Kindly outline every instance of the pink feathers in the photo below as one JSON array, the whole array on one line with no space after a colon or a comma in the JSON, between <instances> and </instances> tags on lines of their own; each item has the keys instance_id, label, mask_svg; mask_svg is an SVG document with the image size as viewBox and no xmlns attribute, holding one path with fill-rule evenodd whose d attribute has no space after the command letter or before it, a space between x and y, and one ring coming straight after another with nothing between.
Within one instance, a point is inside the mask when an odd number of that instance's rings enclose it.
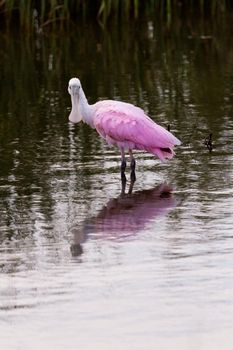
<instances>
[{"instance_id":1,"label":"pink feathers","mask_svg":"<svg viewBox=\"0 0 233 350\"><path fill-rule=\"evenodd\" d=\"M117 146L121 149L126 150L133 150L131 149L143 150L158 156L162 161L166 158L172 158L175 154L173 150L175 145L180 145L180 141L168 131L154 122L146 115L142 109L131 104L117 101L106 100L98 102L94 106L94 111L93 120L94 126L98 132L108 143L108 144Z\"/></svg>"},{"instance_id":2,"label":"pink feathers","mask_svg":"<svg viewBox=\"0 0 233 350\"><path fill-rule=\"evenodd\" d=\"M131 104L123 102L110 100L100 101L92 105L89 105L80 82L79 78L73 78L69 81L68 90L71 96L72 109L69 118L70 122L77 123L81 120L97 130L101 137L105 139L109 145L117 146L121 151L121 174L122 184L126 183L125 171L126 167L126 162L125 151L129 151L131 172L130 177L133 184L136 180L135 171L135 160L132 151L134 149L146 151L155 155L162 160L171 158L175 155L173 148L181 143L177 138L164 128L154 122L146 115L142 109Z\"/></svg>"}]
</instances>

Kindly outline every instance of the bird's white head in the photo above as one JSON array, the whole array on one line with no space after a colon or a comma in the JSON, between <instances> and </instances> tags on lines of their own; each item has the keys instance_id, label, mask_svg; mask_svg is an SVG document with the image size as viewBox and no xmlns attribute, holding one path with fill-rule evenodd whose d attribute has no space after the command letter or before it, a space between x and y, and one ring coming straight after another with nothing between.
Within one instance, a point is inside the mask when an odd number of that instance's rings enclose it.
<instances>
[{"instance_id":1,"label":"bird's white head","mask_svg":"<svg viewBox=\"0 0 233 350\"><path fill-rule=\"evenodd\" d=\"M77 78L71 78L68 85L68 92L70 93L71 97L72 107L71 112L69 116L69 120L74 123L77 123L81 121L82 120L82 116L80 112L80 98L81 84L79 79Z\"/></svg>"},{"instance_id":2,"label":"bird's white head","mask_svg":"<svg viewBox=\"0 0 233 350\"><path fill-rule=\"evenodd\" d=\"M71 95L75 95L79 94L79 91L81 87L81 83L79 79L77 78L73 78L71 79L70 80L68 86L68 91L70 94Z\"/></svg>"}]
</instances>

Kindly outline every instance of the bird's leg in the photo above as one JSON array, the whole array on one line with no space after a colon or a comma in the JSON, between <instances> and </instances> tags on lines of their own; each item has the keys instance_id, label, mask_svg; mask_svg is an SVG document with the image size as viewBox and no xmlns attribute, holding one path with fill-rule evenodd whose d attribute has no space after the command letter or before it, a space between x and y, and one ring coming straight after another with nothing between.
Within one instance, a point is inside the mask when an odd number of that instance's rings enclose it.
<instances>
[{"instance_id":1,"label":"bird's leg","mask_svg":"<svg viewBox=\"0 0 233 350\"><path fill-rule=\"evenodd\" d=\"M135 181L136 180L133 180L131 179L129 187L128 194L132 194L133 189Z\"/></svg>"},{"instance_id":2,"label":"bird's leg","mask_svg":"<svg viewBox=\"0 0 233 350\"><path fill-rule=\"evenodd\" d=\"M122 159L121 166L121 174L122 186L125 187L126 183L125 168L126 170L126 161L124 149L121 149L121 161Z\"/></svg>"},{"instance_id":3,"label":"bird's leg","mask_svg":"<svg viewBox=\"0 0 233 350\"><path fill-rule=\"evenodd\" d=\"M126 182L126 178L124 174L124 177L121 177L121 185L122 183L121 192L121 196L124 197L125 196Z\"/></svg>"},{"instance_id":4,"label":"bird's leg","mask_svg":"<svg viewBox=\"0 0 233 350\"><path fill-rule=\"evenodd\" d=\"M133 156L132 150L129 150L130 160L131 175L130 173L131 182L135 183L134 182L136 181L136 177L135 172L136 162Z\"/></svg>"}]
</instances>

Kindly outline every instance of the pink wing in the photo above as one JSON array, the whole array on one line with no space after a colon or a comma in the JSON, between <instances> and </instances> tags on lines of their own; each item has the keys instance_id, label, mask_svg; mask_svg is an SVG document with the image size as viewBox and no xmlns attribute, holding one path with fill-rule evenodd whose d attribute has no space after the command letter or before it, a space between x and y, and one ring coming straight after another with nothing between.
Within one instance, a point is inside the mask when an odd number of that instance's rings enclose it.
<instances>
[{"instance_id":1,"label":"pink wing","mask_svg":"<svg viewBox=\"0 0 233 350\"><path fill-rule=\"evenodd\" d=\"M118 146L119 148L144 150L156 155L161 159L168 158L172 158L174 154L173 147L180 144L180 141L168 131L154 122L146 115L142 109L131 104L115 101L108 100L97 102L95 105L94 124L98 132L109 144Z\"/></svg>"}]
</instances>

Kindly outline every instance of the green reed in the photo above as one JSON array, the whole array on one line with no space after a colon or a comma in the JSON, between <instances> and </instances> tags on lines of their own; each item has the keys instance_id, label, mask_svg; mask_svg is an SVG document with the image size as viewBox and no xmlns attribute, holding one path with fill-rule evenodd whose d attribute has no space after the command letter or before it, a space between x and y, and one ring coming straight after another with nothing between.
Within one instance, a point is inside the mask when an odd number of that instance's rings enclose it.
<instances>
[{"instance_id":1,"label":"green reed","mask_svg":"<svg viewBox=\"0 0 233 350\"><path fill-rule=\"evenodd\" d=\"M209 16L213 17L227 11L232 10L233 5L231 0L178 0L180 1L172 0L94 0L37 0L29 1L27 0L2 0L0 3L0 14L1 28L9 27L15 25L30 32L35 29L47 26L54 28L62 28L71 24L81 20L92 19L96 20L104 25L113 19L120 20L127 20L136 19L144 15L150 16L154 18L158 17L169 24L174 17L184 14L190 16L194 13L204 17Z\"/></svg>"}]
</instances>

